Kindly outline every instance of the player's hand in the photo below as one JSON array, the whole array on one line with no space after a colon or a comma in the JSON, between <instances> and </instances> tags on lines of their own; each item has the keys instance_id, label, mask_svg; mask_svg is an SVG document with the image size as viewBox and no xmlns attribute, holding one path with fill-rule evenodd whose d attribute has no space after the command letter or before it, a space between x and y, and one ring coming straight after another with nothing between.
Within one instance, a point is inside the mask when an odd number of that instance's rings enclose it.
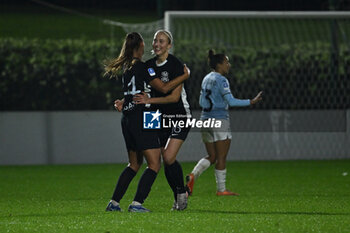
<instances>
[{"instance_id":1,"label":"player's hand","mask_svg":"<svg viewBox=\"0 0 350 233\"><path fill-rule=\"evenodd\" d=\"M122 110L122 109L124 101L122 100L117 99L116 101L115 99L114 105L115 109L119 111L120 113Z\"/></svg>"},{"instance_id":2,"label":"player's hand","mask_svg":"<svg viewBox=\"0 0 350 233\"><path fill-rule=\"evenodd\" d=\"M136 94L133 98L133 102L134 100L135 104L149 104L148 101L150 98L149 94L148 94L144 92L143 92L139 94Z\"/></svg>"},{"instance_id":3,"label":"player's hand","mask_svg":"<svg viewBox=\"0 0 350 233\"><path fill-rule=\"evenodd\" d=\"M250 102L251 105L252 103L252 105L257 103L262 100L262 96L263 92L261 90L257 95L257 96L253 98Z\"/></svg>"},{"instance_id":4,"label":"player's hand","mask_svg":"<svg viewBox=\"0 0 350 233\"><path fill-rule=\"evenodd\" d=\"M184 66L184 74L186 75L186 79L188 79L190 75L190 70L186 65L185 63Z\"/></svg>"}]
</instances>

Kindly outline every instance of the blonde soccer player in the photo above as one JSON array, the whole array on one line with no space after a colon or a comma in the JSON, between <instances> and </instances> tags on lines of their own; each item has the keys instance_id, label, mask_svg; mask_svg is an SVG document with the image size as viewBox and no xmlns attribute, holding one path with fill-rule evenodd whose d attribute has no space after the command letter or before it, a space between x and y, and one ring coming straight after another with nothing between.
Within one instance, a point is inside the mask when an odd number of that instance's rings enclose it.
<instances>
[{"instance_id":1,"label":"blonde soccer player","mask_svg":"<svg viewBox=\"0 0 350 233\"><path fill-rule=\"evenodd\" d=\"M158 133L160 140L165 173L168 183L172 190L174 197L173 210L184 210L187 206L187 199L188 195L184 181L183 171L181 165L176 158L180 149L190 130L190 127L172 126L173 127L164 128L158 131ZM150 98L144 94L137 94L134 99L137 103L152 104L154 109L159 109L163 115L163 119L168 116L168 120L176 124L179 122L185 122L191 118L191 111L184 85L183 83L170 92L165 94L154 89L152 98ZM173 44L173 37L170 31L164 30L158 30L154 35L153 43L152 44L155 57L147 61L146 63L149 68L154 70L156 75L165 83L171 82L176 77L183 74L183 64L178 58L171 54L169 52Z\"/></svg>"}]
</instances>

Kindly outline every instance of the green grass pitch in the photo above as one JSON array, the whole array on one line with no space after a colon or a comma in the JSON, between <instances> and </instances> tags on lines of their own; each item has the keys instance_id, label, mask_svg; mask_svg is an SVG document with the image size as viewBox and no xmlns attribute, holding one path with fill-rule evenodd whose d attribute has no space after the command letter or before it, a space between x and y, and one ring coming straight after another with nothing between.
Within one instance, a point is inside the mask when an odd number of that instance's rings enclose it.
<instances>
[{"instance_id":1,"label":"green grass pitch","mask_svg":"<svg viewBox=\"0 0 350 233\"><path fill-rule=\"evenodd\" d=\"M0 166L0 232L331 232L350 233L350 160L335 160L333 161L269 161L247 162L229 162L227 166L227 187L233 191L240 193L240 197L217 197L213 167L209 168L196 182L193 195L189 200L188 208L184 211L170 211L173 202L172 194L164 176L165 171L161 170L149 196L144 204L153 213L127 213L127 208L133 198L141 172L135 177L121 203L122 213L105 212L105 208L112 194L117 179L125 164L99 165L22 166ZM182 163L185 174L191 171L195 163Z\"/></svg>"}]
</instances>

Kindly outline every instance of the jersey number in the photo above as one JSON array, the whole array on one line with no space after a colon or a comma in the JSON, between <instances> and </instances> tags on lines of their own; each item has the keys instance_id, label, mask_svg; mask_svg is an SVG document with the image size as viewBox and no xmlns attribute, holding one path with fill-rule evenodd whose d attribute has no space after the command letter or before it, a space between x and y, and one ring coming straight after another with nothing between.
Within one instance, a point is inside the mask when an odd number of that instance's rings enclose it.
<instances>
[{"instance_id":1,"label":"jersey number","mask_svg":"<svg viewBox=\"0 0 350 233\"><path fill-rule=\"evenodd\" d=\"M208 112L212 110L213 105L212 101L209 96L210 96L212 92L211 91L210 89L205 89L205 97L209 102L210 106L207 108L202 109L206 112Z\"/></svg>"},{"instance_id":2,"label":"jersey number","mask_svg":"<svg viewBox=\"0 0 350 233\"><path fill-rule=\"evenodd\" d=\"M135 80L135 76L133 76L128 84L127 83L128 91L123 93L125 94L123 95L134 95L142 92L140 90L136 90Z\"/></svg>"}]
</instances>

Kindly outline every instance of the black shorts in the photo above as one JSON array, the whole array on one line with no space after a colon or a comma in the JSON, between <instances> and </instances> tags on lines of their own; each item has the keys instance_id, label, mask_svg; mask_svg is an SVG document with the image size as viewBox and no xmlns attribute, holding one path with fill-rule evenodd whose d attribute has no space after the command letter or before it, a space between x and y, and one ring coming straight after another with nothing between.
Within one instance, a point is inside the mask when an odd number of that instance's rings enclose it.
<instances>
[{"instance_id":1,"label":"black shorts","mask_svg":"<svg viewBox=\"0 0 350 233\"><path fill-rule=\"evenodd\" d=\"M132 150L135 151L140 151L149 149L160 148L160 143L157 131L151 131L143 130L143 118L142 113L136 113L127 115L123 115L121 122L122 130L126 146L128 151Z\"/></svg>"},{"instance_id":2,"label":"black shorts","mask_svg":"<svg viewBox=\"0 0 350 233\"><path fill-rule=\"evenodd\" d=\"M179 139L185 141L189 132L191 128L191 127L174 127L170 128L164 128L158 131L160 132L158 133L161 147L165 147L167 142L169 138L174 138ZM183 119L181 120L185 120L187 119Z\"/></svg>"}]
</instances>

